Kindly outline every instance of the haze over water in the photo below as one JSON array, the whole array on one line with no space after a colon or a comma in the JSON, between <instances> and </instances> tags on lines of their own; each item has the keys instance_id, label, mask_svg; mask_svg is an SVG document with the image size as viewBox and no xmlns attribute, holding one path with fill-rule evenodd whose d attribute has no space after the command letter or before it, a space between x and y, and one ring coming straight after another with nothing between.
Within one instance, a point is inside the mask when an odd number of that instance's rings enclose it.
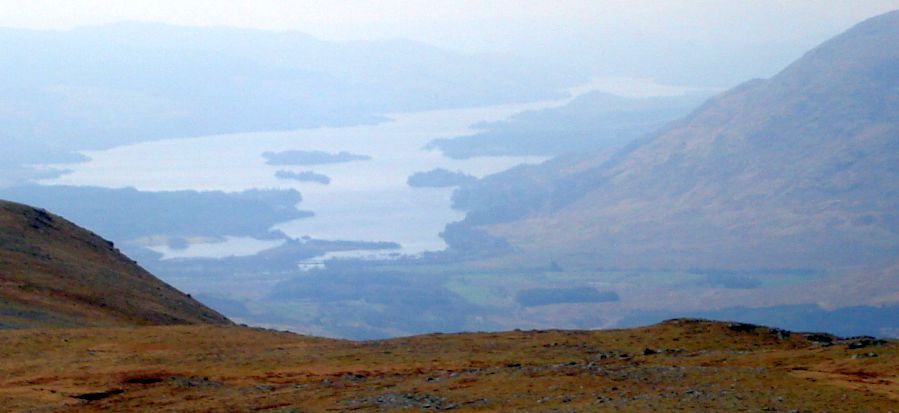
<instances>
[{"instance_id":1,"label":"haze over water","mask_svg":"<svg viewBox=\"0 0 899 413\"><path fill-rule=\"evenodd\" d=\"M371 125L220 135L156 141L118 147L108 150L83 152L90 160L83 163L58 166L72 172L41 183L59 185L86 185L106 187L131 187L148 191L192 190L240 191L255 188L295 188L304 198L297 208L314 212L314 216L280 224L275 227L294 239L307 236L319 239L360 241L389 241L401 244L401 253L410 255L446 247L439 234L447 223L462 219L464 214L450 208L452 188L412 188L405 183L410 175L439 167L480 177L501 171L519 164L542 162L546 157L489 156L460 160L448 158L439 151L424 149L431 140L472 134L478 131L471 126L479 122L499 121L521 111L559 106L584 93L597 90L633 97L683 94L690 89L655 84L651 80L614 78L598 80L572 90L569 98L538 102L453 110L392 114L389 121ZM290 150L337 152L343 151L369 156L370 160L318 165L288 166L267 165L262 153ZM167 257L246 255L278 244L238 238L229 239L216 245L194 245L184 250L174 251L162 246L155 247ZM330 184L279 179L274 176L277 170L310 171L330 177Z\"/></svg>"}]
</instances>

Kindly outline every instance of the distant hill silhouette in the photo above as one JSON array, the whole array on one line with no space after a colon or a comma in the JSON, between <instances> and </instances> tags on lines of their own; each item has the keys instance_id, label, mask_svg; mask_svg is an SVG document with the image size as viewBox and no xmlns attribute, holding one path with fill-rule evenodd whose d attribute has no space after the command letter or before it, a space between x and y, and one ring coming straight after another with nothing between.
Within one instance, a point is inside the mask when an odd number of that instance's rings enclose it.
<instances>
[{"instance_id":1,"label":"distant hill silhouette","mask_svg":"<svg viewBox=\"0 0 899 413\"><path fill-rule=\"evenodd\" d=\"M0 141L6 150L0 152L0 186L20 184L29 176L47 174L28 165L81 159L78 150L107 148L140 141L231 133L367 124L386 120L383 114L407 111L468 107L560 97L559 90L587 80L586 74L573 75L567 70L552 70L563 62L540 62L490 55L470 55L403 40L337 42L320 40L300 32L277 32L219 27L184 27L153 23L129 22L61 31L0 28L0 43L7 45L0 59Z\"/></svg>"}]
</instances>

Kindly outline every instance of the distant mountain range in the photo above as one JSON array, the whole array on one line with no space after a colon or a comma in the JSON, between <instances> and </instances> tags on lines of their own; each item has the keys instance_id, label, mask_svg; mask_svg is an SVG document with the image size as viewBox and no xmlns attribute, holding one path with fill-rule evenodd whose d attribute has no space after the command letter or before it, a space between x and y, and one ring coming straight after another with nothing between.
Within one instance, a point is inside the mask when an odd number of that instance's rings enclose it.
<instances>
[{"instance_id":1,"label":"distant mountain range","mask_svg":"<svg viewBox=\"0 0 899 413\"><path fill-rule=\"evenodd\" d=\"M228 319L151 275L121 253L109 242L49 212L20 204L0 201L0 328L153 325L176 324L231 324Z\"/></svg>"},{"instance_id":2,"label":"distant mountain range","mask_svg":"<svg viewBox=\"0 0 899 413\"><path fill-rule=\"evenodd\" d=\"M512 253L502 259L538 263L557 261L565 268L629 268L824 269L848 276L821 288L836 296L850 294L867 303L897 302L899 250L899 11L867 20L813 50L769 80L752 80L709 100L692 114L618 152L557 159L540 166L520 168L487 178L463 188L455 195L458 207L468 211L466 224L509 243Z\"/></svg>"},{"instance_id":3,"label":"distant mountain range","mask_svg":"<svg viewBox=\"0 0 899 413\"><path fill-rule=\"evenodd\" d=\"M320 40L298 32L272 32L244 29L183 27L149 23L122 23L62 31L46 31L0 28L0 42L6 46L0 60L0 145L7 149L0 153L0 186L20 182L33 173L26 165L78 159L73 150L105 148L144 140L243 132L294 129L308 127L354 125L384 121L384 113L477 106L560 97L562 89L587 80L587 76L571 70L558 70L565 62L537 65L525 60L503 56L462 54L409 41L371 41L333 42Z\"/></svg>"}]
</instances>

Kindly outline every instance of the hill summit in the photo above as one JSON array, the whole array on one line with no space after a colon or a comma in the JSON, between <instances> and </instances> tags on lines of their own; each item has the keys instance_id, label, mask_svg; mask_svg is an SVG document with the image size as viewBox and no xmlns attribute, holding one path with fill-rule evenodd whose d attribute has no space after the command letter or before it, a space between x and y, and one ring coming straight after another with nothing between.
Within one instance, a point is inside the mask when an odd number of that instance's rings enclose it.
<instances>
[{"instance_id":1,"label":"hill summit","mask_svg":"<svg viewBox=\"0 0 899 413\"><path fill-rule=\"evenodd\" d=\"M107 326L193 324L231 324L228 319L158 279L118 251L112 243L47 211L15 203L0 201L0 329L55 326Z\"/></svg>"}]
</instances>

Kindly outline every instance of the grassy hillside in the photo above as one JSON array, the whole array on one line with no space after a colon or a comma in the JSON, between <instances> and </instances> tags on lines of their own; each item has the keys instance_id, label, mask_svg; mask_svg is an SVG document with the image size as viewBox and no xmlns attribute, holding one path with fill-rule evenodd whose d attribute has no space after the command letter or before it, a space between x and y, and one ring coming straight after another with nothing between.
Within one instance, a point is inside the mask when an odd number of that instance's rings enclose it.
<instances>
[{"instance_id":1,"label":"grassy hillside","mask_svg":"<svg viewBox=\"0 0 899 413\"><path fill-rule=\"evenodd\" d=\"M749 325L678 319L647 328L607 331L538 331L420 336L383 341L352 342L323 339L235 327L156 327L0 332L0 350L5 358L0 367L0 410L9 411L141 411L222 412L247 411L274 412L373 411L675 411L889 411L899 404L899 352L896 343L863 339L837 340L831 336L798 334Z\"/></svg>"},{"instance_id":2,"label":"grassy hillside","mask_svg":"<svg viewBox=\"0 0 899 413\"><path fill-rule=\"evenodd\" d=\"M111 326L173 324L230 324L226 318L159 280L122 254L109 242L88 231L46 211L15 203L0 201L0 329L49 326Z\"/></svg>"}]
</instances>

